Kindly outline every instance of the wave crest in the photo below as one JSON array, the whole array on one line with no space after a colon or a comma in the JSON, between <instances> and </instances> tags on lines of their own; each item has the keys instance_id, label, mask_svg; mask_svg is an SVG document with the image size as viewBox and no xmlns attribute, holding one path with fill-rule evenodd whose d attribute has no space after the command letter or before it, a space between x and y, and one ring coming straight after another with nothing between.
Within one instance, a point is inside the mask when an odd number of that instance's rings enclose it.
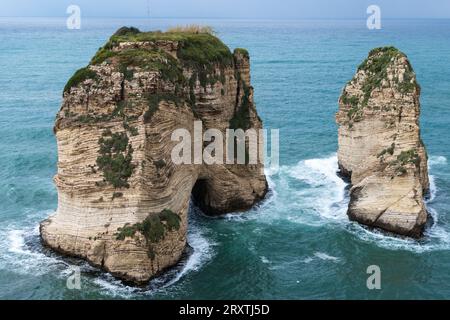
<instances>
[{"instance_id":1,"label":"wave crest","mask_svg":"<svg viewBox=\"0 0 450 320\"><path fill-rule=\"evenodd\" d=\"M426 229L424 238L418 241L413 239L399 237L377 230L370 229L357 223L348 220L347 211L349 199L347 190L348 186L337 174L338 170L338 163L336 154L323 158L303 160L292 166L282 166L279 173L271 178L274 190L277 197L272 204L278 211L275 217L310 226L326 226L332 228L341 228L359 239L389 250L407 250L417 252L450 249L450 237L449 226L439 221L439 215L433 207L433 203L439 191L436 185L435 176L430 174L430 196L425 203L432 218L433 223ZM431 156L429 160L430 172L437 166L446 165L447 159L442 156Z\"/></svg>"}]
</instances>

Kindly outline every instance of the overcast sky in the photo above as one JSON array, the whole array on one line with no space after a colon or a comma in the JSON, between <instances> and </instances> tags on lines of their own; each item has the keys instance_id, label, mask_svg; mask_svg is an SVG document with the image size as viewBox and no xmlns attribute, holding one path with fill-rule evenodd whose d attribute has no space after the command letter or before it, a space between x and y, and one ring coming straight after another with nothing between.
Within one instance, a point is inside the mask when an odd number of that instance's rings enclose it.
<instances>
[{"instance_id":1,"label":"overcast sky","mask_svg":"<svg viewBox=\"0 0 450 320\"><path fill-rule=\"evenodd\" d=\"M0 0L0 16L7 17L27 17L32 16L43 17L66 16L66 9L68 5L73 4L79 5L84 17L148 17L148 7L150 7L150 17L159 18L235 18L268 19L365 19L368 5L375 4L380 6L383 18L450 18L450 0Z\"/></svg>"}]
</instances>

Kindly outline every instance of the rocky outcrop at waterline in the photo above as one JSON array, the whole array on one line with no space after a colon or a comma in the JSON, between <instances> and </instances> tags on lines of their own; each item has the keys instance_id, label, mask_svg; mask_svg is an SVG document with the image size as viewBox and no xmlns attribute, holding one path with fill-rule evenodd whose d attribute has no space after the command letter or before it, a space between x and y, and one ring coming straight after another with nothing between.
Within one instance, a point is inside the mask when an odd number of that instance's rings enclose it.
<instances>
[{"instance_id":1,"label":"rocky outcrop at waterline","mask_svg":"<svg viewBox=\"0 0 450 320\"><path fill-rule=\"evenodd\" d=\"M253 89L250 83L250 68L248 52L238 48L233 54L217 37L205 32L141 32L134 28L121 28L93 58L88 66L77 71L65 86L63 102L54 127L58 148L58 172L54 179L58 190L58 211L41 224L40 232L44 244L62 253L83 258L122 279L141 284L178 262L186 246L189 201L192 193L200 207L208 214L220 214L247 210L266 195L267 185L261 164L247 165L175 165L170 157L176 142L172 141L171 135L175 129L184 128L193 134L195 120L202 120L203 130L214 128L224 132L227 128L260 129L262 125L253 102Z\"/></svg>"},{"instance_id":2,"label":"rocky outcrop at waterline","mask_svg":"<svg viewBox=\"0 0 450 320\"><path fill-rule=\"evenodd\" d=\"M341 174L351 179L350 201L348 214L351 219L366 225L379 228L402 235L417 237L421 236L428 215L423 198L429 187L426 150L421 139L419 125L420 105L419 101L420 89L414 72L406 55L391 46L372 50L367 58L359 67L354 77L345 87L339 100L339 110L336 117L339 128L338 138L339 142L338 160Z\"/></svg>"}]
</instances>

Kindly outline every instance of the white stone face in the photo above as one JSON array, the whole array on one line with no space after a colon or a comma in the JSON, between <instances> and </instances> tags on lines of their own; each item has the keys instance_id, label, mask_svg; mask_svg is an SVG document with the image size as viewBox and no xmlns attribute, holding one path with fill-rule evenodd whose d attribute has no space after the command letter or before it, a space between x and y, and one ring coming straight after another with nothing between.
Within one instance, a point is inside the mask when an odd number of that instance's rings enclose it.
<instances>
[{"instance_id":1,"label":"white stone face","mask_svg":"<svg viewBox=\"0 0 450 320\"><path fill-rule=\"evenodd\" d=\"M183 92L195 94L195 113L186 101L177 104L167 99L159 101L157 109L147 121L145 115L149 107L148 97L157 91L172 94L176 86L158 72L132 66L133 71L132 78L126 79L113 60L89 67L97 73L97 79L87 79L65 93L62 107L56 119L55 129L58 146L58 172L54 179L58 190L58 208L56 214L41 224L41 235L45 244L63 253L81 257L123 279L138 282L144 282L163 270L177 263L185 249L188 220L187 216L192 189L198 180L204 180L208 188L202 199L206 208L213 213L223 213L247 210L266 195L267 189L265 176L261 175L262 165L175 165L171 160L171 152L176 143L170 139L172 132L180 128L186 128L192 135L194 123L200 116L205 130L212 128L223 131L223 137L235 112L236 101L242 101L243 85L250 87L249 62L247 58L235 57L236 65L221 68L217 66L215 73L223 72L224 82L219 81L205 88L197 80L193 87L178 88ZM97 164L99 153L99 140L108 129L113 133L126 133L129 145L133 150L132 157L133 173L128 179L129 187L115 188L109 183L104 181L104 174ZM151 244L139 232L122 240L117 239L118 229L144 221L150 215L156 215L165 209L169 209L180 216L180 229L167 231L163 239ZM171 41L127 42L114 47L113 52L136 48L147 50L158 48L176 58L178 43ZM257 115L250 88L249 120L253 129L261 129L262 125ZM112 116L120 103L123 107L124 115ZM184 68L183 75L192 75L193 70ZM237 82L238 73L242 81Z\"/></svg>"},{"instance_id":2,"label":"white stone face","mask_svg":"<svg viewBox=\"0 0 450 320\"><path fill-rule=\"evenodd\" d=\"M414 71L409 70L409 63L404 55L398 51L390 61L384 72L373 74L365 70L360 70L354 80L343 89L348 97L341 97L336 118L339 125L339 144L338 157L340 166L344 173L350 174L352 185L349 212L350 218L365 224L401 234L416 237L420 236L428 215L423 200L424 193L429 187L426 152L420 138L419 121L420 110L419 97ZM374 86L370 92L364 92L368 87L367 83L381 76L381 86ZM412 86L404 88L403 83L407 72L411 79ZM368 57L368 67L381 56L379 53ZM356 104L344 103L351 95L358 99Z\"/></svg>"}]
</instances>

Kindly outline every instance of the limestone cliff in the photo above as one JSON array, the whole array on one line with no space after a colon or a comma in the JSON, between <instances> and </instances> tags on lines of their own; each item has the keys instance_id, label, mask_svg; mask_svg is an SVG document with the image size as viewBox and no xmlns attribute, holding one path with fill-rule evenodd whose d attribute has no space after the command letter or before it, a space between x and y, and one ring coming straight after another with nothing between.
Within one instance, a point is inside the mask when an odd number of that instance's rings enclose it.
<instances>
[{"instance_id":1,"label":"limestone cliff","mask_svg":"<svg viewBox=\"0 0 450 320\"><path fill-rule=\"evenodd\" d=\"M171 32L141 32L137 29L124 27L118 30L93 58L88 66L76 72L66 85L62 106L57 116L54 130L57 138L58 152L58 170L54 180L58 190L58 211L41 224L41 236L44 243L62 253L83 258L125 280L141 284L178 262L186 246L187 217L191 193L208 215L247 210L266 195L267 187L262 165L175 165L171 159L171 151L177 143L170 139L174 129L184 128L193 134L194 120L203 121L203 129L216 128L223 131L231 126L245 129L262 127L253 102L253 89L250 84L249 55L244 49L238 49L233 53L218 39L209 33Z\"/></svg>"},{"instance_id":2,"label":"limestone cliff","mask_svg":"<svg viewBox=\"0 0 450 320\"><path fill-rule=\"evenodd\" d=\"M359 67L355 76L345 87L339 101L339 110L336 117L339 128L338 138L339 142L338 160L341 174L351 179L352 187L350 191L351 196L348 213L350 218L366 225L376 227L402 235L417 237L421 235L427 219L427 213L423 198L429 187L426 151L421 139L419 125L420 105L419 101L420 89L414 72L407 57L397 49L392 47L373 49L367 58Z\"/></svg>"}]
</instances>

